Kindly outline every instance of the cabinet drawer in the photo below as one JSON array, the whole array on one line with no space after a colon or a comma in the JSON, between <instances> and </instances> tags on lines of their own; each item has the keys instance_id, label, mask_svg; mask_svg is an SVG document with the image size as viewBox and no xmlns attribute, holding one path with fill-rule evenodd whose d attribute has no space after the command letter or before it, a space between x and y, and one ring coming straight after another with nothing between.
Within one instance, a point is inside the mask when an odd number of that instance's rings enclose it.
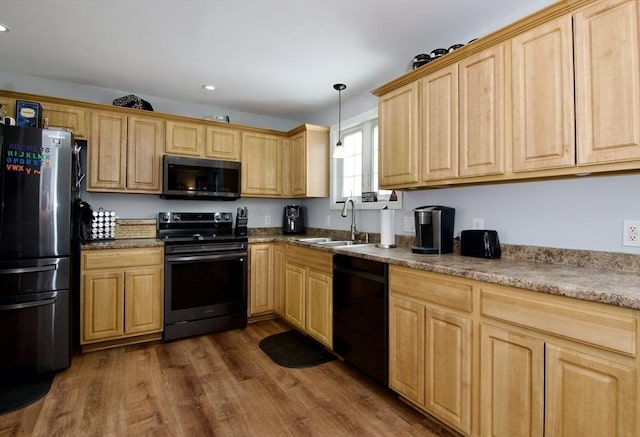
<instances>
[{"instance_id":1,"label":"cabinet drawer","mask_svg":"<svg viewBox=\"0 0 640 437\"><path fill-rule=\"evenodd\" d=\"M451 308L467 312L471 312L473 308L472 295L473 287L471 282L449 276L419 270L410 268L402 267L390 265L389 286L390 291Z\"/></svg>"},{"instance_id":2,"label":"cabinet drawer","mask_svg":"<svg viewBox=\"0 0 640 437\"><path fill-rule=\"evenodd\" d=\"M636 350L637 321L630 312L620 308L605 308L590 302L574 302L569 298L547 295L540 297L532 295L535 293L514 289L506 289L490 287L481 287L481 315L505 321L569 339L635 356Z\"/></svg>"},{"instance_id":3,"label":"cabinet drawer","mask_svg":"<svg viewBox=\"0 0 640 437\"><path fill-rule=\"evenodd\" d=\"M291 262L324 272L332 275L333 263L333 256L331 253L327 253L320 250L309 249L297 247L290 246L286 248L287 263Z\"/></svg>"},{"instance_id":4,"label":"cabinet drawer","mask_svg":"<svg viewBox=\"0 0 640 437\"><path fill-rule=\"evenodd\" d=\"M163 265L163 247L155 248L116 249L104 249L98 250L82 251L82 268L85 270L102 269L134 267Z\"/></svg>"}]
</instances>

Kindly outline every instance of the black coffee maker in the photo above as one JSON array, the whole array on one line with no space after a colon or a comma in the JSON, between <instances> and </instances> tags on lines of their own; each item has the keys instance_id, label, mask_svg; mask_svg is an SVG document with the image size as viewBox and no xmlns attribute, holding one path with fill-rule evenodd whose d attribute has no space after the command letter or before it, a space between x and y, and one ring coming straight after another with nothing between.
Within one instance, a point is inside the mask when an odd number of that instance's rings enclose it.
<instances>
[{"instance_id":1,"label":"black coffee maker","mask_svg":"<svg viewBox=\"0 0 640 437\"><path fill-rule=\"evenodd\" d=\"M283 234L301 234L305 232L304 206L296 205L288 205L284 207L282 231L283 231Z\"/></svg>"},{"instance_id":2,"label":"black coffee maker","mask_svg":"<svg viewBox=\"0 0 640 437\"><path fill-rule=\"evenodd\" d=\"M415 217L416 245L411 247L412 252L424 254L444 254L453 252L453 240L455 209L447 206L423 206L414 209Z\"/></svg>"}]
</instances>

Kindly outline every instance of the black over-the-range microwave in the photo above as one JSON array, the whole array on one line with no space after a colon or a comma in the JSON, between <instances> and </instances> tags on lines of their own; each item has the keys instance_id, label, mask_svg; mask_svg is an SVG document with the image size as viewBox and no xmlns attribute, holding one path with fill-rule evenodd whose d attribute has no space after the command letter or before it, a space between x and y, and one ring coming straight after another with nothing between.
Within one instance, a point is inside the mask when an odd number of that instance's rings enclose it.
<instances>
[{"instance_id":1,"label":"black over-the-range microwave","mask_svg":"<svg viewBox=\"0 0 640 437\"><path fill-rule=\"evenodd\" d=\"M185 199L234 200L239 199L241 194L241 166L239 162L168 155L163 155L163 187L162 198Z\"/></svg>"}]
</instances>

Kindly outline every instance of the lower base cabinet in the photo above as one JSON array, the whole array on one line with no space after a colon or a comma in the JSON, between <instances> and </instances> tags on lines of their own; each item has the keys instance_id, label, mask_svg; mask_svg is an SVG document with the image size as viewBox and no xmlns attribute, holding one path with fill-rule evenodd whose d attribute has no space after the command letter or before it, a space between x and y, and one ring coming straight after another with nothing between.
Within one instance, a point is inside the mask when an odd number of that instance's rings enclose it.
<instances>
[{"instance_id":1,"label":"lower base cabinet","mask_svg":"<svg viewBox=\"0 0 640 437\"><path fill-rule=\"evenodd\" d=\"M80 341L84 350L115 345L120 341L131 343L148 339L159 339L163 328L163 266L164 250L159 248L83 250L81 254L81 282L80 305L81 330Z\"/></svg>"},{"instance_id":2,"label":"lower base cabinet","mask_svg":"<svg viewBox=\"0 0 640 437\"><path fill-rule=\"evenodd\" d=\"M284 292L283 305L284 320L312 337L331 349L333 342L332 276L332 253L292 246L287 246L285 254Z\"/></svg>"}]
</instances>

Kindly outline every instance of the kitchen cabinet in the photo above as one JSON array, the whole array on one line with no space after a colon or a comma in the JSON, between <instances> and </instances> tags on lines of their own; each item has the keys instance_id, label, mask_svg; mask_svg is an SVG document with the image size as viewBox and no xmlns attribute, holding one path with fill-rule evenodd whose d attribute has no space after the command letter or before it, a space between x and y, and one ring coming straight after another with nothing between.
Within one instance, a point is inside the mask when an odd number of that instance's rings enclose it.
<instances>
[{"instance_id":1,"label":"kitchen cabinet","mask_svg":"<svg viewBox=\"0 0 640 437\"><path fill-rule=\"evenodd\" d=\"M309 125L304 125L294 130L294 134L288 138L288 151L283 167L285 178L283 185L283 197L329 197L329 129L325 127Z\"/></svg>"},{"instance_id":2,"label":"kitchen cabinet","mask_svg":"<svg viewBox=\"0 0 640 437\"><path fill-rule=\"evenodd\" d=\"M4 112L5 116L9 116L15 118L15 98L13 98L6 96L0 95L0 105L4 110Z\"/></svg>"},{"instance_id":3,"label":"kitchen cabinet","mask_svg":"<svg viewBox=\"0 0 640 437\"><path fill-rule=\"evenodd\" d=\"M392 188L409 187L417 185L420 180L420 159L421 155L418 126L419 120L419 82L413 82L378 98L379 128L379 142L385 146L379 148L379 184L381 188Z\"/></svg>"},{"instance_id":4,"label":"kitchen cabinet","mask_svg":"<svg viewBox=\"0 0 640 437\"><path fill-rule=\"evenodd\" d=\"M588 435L627 436L636 435L638 418L637 316L630 310L555 296L545 295L489 284L481 284L481 369L480 378L481 408L480 412L482 435L505 436L577 436Z\"/></svg>"},{"instance_id":5,"label":"kitchen cabinet","mask_svg":"<svg viewBox=\"0 0 640 437\"><path fill-rule=\"evenodd\" d=\"M138 248L134 249L116 249L82 250L81 255L80 326L81 331L80 342L85 350L143 341L160 338L163 326L163 248Z\"/></svg>"},{"instance_id":6,"label":"kitchen cabinet","mask_svg":"<svg viewBox=\"0 0 640 437\"><path fill-rule=\"evenodd\" d=\"M332 254L307 248L288 246L285 253L284 302L284 319L295 327L306 333L331 349L333 340L332 325Z\"/></svg>"},{"instance_id":7,"label":"kitchen cabinet","mask_svg":"<svg viewBox=\"0 0 640 437\"><path fill-rule=\"evenodd\" d=\"M208 125L206 129L206 140L205 157L223 160L236 161L240 161L241 157L241 129L219 126L214 126Z\"/></svg>"},{"instance_id":8,"label":"kitchen cabinet","mask_svg":"<svg viewBox=\"0 0 640 437\"><path fill-rule=\"evenodd\" d=\"M473 325L470 313L472 309L472 286L470 282L427 272L391 265L389 274L389 386L417 406L464 433L471 434L471 422L473 334Z\"/></svg>"},{"instance_id":9,"label":"kitchen cabinet","mask_svg":"<svg viewBox=\"0 0 640 437\"><path fill-rule=\"evenodd\" d=\"M247 131L242 133L242 184L241 191L243 197L278 197L282 191L282 137L274 135Z\"/></svg>"},{"instance_id":10,"label":"kitchen cabinet","mask_svg":"<svg viewBox=\"0 0 640 437\"><path fill-rule=\"evenodd\" d=\"M273 247L273 279L274 301L274 310L277 315L284 318L284 297L285 275L285 245L276 243L272 245Z\"/></svg>"},{"instance_id":11,"label":"kitchen cabinet","mask_svg":"<svg viewBox=\"0 0 640 437\"><path fill-rule=\"evenodd\" d=\"M164 151L168 154L192 156L200 157L204 155L206 136L206 129L204 123L200 123L175 120L166 120L166 138Z\"/></svg>"},{"instance_id":12,"label":"kitchen cabinet","mask_svg":"<svg viewBox=\"0 0 640 437\"><path fill-rule=\"evenodd\" d=\"M251 244L249 247L249 279L250 283L249 298L249 316L253 316L274 311L274 267L273 246L269 243L263 244Z\"/></svg>"},{"instance_id":13,"label":"kitchen cabinet","mask_svg":"<svg viewBox=\"0 0 640 437\"><path fill-rule=\"evenodd\" d=\"M90 117L88 109L45 102L41 102L43 125L46 118L47 126L51 128L63 128L72 131L75 138L82 139L88 138L89 134L89 123Z\"/></svg>"},{"instance_id":14,"label":"kitchen cabinet","mask_svg":"<svg viewBox=\"0 0 640 437\"><path fill-rule=\"evenodd\" d=\"M512 69L513 171L518 172L563 167L573 167L575 163L575 137L574 133L575 119L574 111L572 22L570 14L536 27L513 38L511 45L512 49Z\"/></svg>"},{"instance_id":15,"label":"kitchen cabinet","mask_svg":"<svg viewBox=\"0 0 640 437\"><path fill-rule=\"evenodd\" d=\"M609 163L640 160L640 32L638 24L639 10L638 0L608 0L596 2L576 12L574 17L576 85L577 157L578 166L596 163Z\"/></svg>"},{"instance_id":16,"label":"kitchen cabinet","mask_svg":"<svg viewBox=\"0 0 640 437\"><path fill-rule=\"evenodd\" d=\"M88 148L88 191L146 193L161 193L161 147L164 137L164 122L151 117L127 115L115 112L103 111L92 111L91 120L91 142Z\"/></svg>"}]
</instances>

